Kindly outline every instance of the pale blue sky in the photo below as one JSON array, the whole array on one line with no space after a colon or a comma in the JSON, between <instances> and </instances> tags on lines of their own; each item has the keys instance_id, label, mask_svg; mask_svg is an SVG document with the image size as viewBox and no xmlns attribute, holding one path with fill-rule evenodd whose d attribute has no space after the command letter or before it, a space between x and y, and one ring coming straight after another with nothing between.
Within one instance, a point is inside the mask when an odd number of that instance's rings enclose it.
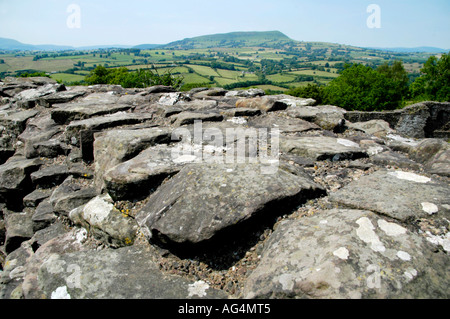
<instances>
[{"instance_id":1,"label":"pale blue sky","mask_svg":"<svg viewBox=\"0 0 450 319\"><path fill-rule=\"evenodd\" d=\"M450 50L450 0L316 0L312 1L296 0L208 0L167 0L137 0L117 1L95 0L0 0L0 37L15 39L23 43L36 44L50 44L80 46L111 44L120 44L133 45L148 43L162 44L181 39L200 35L238 31L258 31L279 30L295 40L329 42L361 46L388 47L398 47L435 46ZM381 10L381 28L368 28L366 21L370 15L366 8L371 4L377 4ZM80 9L80 28L68 28L67 21L69 15L66 10L70 4L76 4Z\"/></svg>"}]
</instances>

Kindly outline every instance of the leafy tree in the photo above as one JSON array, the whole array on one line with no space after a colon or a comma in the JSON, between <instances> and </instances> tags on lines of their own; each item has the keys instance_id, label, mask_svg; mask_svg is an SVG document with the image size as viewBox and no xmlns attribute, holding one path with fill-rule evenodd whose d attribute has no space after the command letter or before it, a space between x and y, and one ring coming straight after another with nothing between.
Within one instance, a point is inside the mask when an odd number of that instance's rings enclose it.
<instances>
[{"instance_id":1,"label":"leafy tree","mask_svg":"<svg viewBox=\"0 0 450 319\"><path fill-rule=\"evenodd\" d=\"M342 107L348 110L377 111L397 108L401 106L402 99L402 95L395 90L399 84L388 72L397 73L385 69L378 72L370 67L359 64L352 65L346 65L346 67L339 77L333 80L324 90L324 102Z\"/></svg>"},{"instance_id":2,"label":"leafy tree","mask_svg":"<svg viewBox=\"0 0 450 319\"><path fill-rule=\"evenodd\" d=\"M139 69L135 71L130 71L124 67L112 69L108 69L100 65L95 68L84 80L89 84L118 84L125 88L135 87L138 88L143 88L155 85L162 85L171 86L177 88L180 86L183 79L182 77L176 77L169 71L161 75L158 73L157 69L153 72L149 69Z\"/></svg>"},{"instance_id":3,"label":"leafy tree","mask_svg":"<svg viewBox=\"0 0 450 319\"><path fill-rule=\"evenodd\" d=\"M421 68L422 75L414 81L410 89L412 97L416 99L426 99L440 101L450 101L450 51L449 54L443 54L441 58L439 59L432 55L427 61L422 69Z\"/></svg>"},{"instance_id":4,"label":"leafy tree","mask_svg":"<svg viewBox=\"0 0 450 319\"><path fill-rule=\"evenodd\" d=\"M110 72L104 66L100 65L99 65L92 71L90 73L87 77L86 75L85 81L89 84L93 85L98 84L108 84L108 76Z\"/></svg>"},{"instance_id":5,"label":"leafy tree","mask_svg":"<svg viewBox=\"0 0 450 319\"><path fill-rule=\"evenodd\" d=\"M387 62L386 62L378 67L377 71L385 75L394 82L395 86L394 89L398 91L402 96L406 96L408 93L409 86L408 88L409 79L407 71L405 70L401 61L395 61L391 67Z\"/></svg>"}]
</instances>

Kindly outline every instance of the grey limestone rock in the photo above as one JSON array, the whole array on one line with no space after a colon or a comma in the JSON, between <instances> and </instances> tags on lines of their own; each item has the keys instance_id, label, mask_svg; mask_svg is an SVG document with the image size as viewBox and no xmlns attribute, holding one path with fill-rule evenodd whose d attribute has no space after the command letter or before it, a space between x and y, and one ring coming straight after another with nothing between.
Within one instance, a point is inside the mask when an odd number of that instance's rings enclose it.
<instances>
[{"instance_id":1,"label":"grey limestone rock","mask_svg":"<svg viewBox=\"0 0 450 319\"><path fill-rule=\"evenodd\" d=\"M243 294L243 298L303 298L326 299L359 299L363 298L376 299L403 298L449 298L448 286L450 278L447 270L448 256L442 252L435 253L427 241L409 228L369 211L359 210L335 210L321 211L313 216L295 220L287 220L280 224L265 246L260 263L246 281Z\"/></svg>"},{"instance_id":2,"label":"grey limestone rock","mask_svg":"<svg viewBox=\"0 0 450 319\"><path fill-rule=\"evenodd\" d=\"M148 204L138 214L137 219L141 227L147 228L147 234L152 234L164 240L176 243L198 243L210 239L218 232L225 229L229 229L239 223L261 214L267 213L268 208L276 209L279 214L286 212L308 199L322 196L324 192L323 188L313 182L309 177L302 175L295 175L281 168L272 174L261 174L263 166L259 164L247 164L219 165L209 164L201 165L186 166L174 177L160 187L151 197Z\"/></svg>"},{"instance_id":3,"label":"grey limestone rock","mask_svg":"<svg viewBox=\"0 0 450 319\"><path fill-rule=\"evenodd\" d=\"M343 206L352 208L370 210L378 213L404 222L408 220L413 220L428 216L440 212L445 214L446 206L450 204L449 190L448 185L429 177L410 172L399 170L381 170L374 173L362 177L334 193L330 194L330 200Z\"/></svg>"},{"instance_id":4,"label":"grey limestone rock","mask_svg":"<svg viewBox=\"0 0 450 319\"><path fill-rule=\"evenodd\" d=\"M330 160L335 161L352 159L356 159L368 156L365 150L360 147L359 144L347 139L322 136L314 136L310 137L283 138L280 142L280 151L304 157L314 160Z\"/></svg>"},{"instance_id":5,"label":"grey limestone rock","mask_svg":"<svg viewBox=\"0 0 450 319\"><path fill-rule=\"evenodd\" d=\"M44 295L50 299L190 299L205 298L209 299L220 298L228 298L227 294L219 290L212 288L204 281L192 281L173 275L163 274L152 260L151 255L145 248L133 247L125 247L117 249L108 249L100 251L84 251L58 255L53 255L40 266L38 274L38 281ZM73 281L68 280L70 276L74 274L78 276ZM69 268L70 264L75 267Z\"/></svg>"}]
</instances>

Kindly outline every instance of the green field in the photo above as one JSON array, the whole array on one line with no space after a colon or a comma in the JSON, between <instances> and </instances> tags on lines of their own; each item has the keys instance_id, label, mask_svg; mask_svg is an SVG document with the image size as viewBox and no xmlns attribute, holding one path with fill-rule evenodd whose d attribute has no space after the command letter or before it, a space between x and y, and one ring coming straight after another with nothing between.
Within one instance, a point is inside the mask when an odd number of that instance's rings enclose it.
<instances>
[{"instance_id":1,"label":"green field","mask_svg":"<svg viewBox=\"0 0 450 319\"><path fill-rule=\"evenodd\" d=\"M84 80L85 76L81 75L74 74L60 73L56 73L51 75L51 78L57 81L60 81L64 83L68 83L82 81Z\"/></svg>"},{"instance_id":2,"label":"green field","mask_svg":"<svg viewBox=\"0 0 450 319\"><path fill-rule=\"evenodd\" d=\"M249 84L273 91L282 91L311 83L326 84L338 76L346 63L361 63L375 67L387 61L402 60L408 72L417 74L431 54L412 54L408 55L360 48L337 44L318 42L300 42L291 40L279 32L251 32L199 37L174 42L163 47L150 50L128 49L102 49L86 51L26 51L22 52L0 51L0 77L20 75L22 73L47 72L53 78L63 83L83 82L86 76L99 64L108 68L127 67L130 71L155 67L160 75L169 72L184 79L182 84L207 84L213 86L222 86L245 87Z\"/></svg>"}]
</instances>

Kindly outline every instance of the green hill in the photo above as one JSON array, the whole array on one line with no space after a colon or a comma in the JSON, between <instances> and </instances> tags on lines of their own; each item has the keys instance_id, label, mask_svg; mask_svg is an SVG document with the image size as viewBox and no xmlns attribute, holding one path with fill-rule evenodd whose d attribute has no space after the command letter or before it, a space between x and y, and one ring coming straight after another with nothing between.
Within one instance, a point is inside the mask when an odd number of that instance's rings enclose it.
<instances>
[{"instance_id":1,"label":"green hill","mask_svg":"<svg viewBox=\"0 0 450 319\"><path fill-rule=\"evenodd\" d=\"M260 47L272 47L294 41L279 31L268 31L266 32L233 32L229 33L208 35L188 38L170 43L162 47L169 49L200 49L215 48L219 47L224 48L230 48L253 47L257 46Z\"/></svg>"}]
</instances>

